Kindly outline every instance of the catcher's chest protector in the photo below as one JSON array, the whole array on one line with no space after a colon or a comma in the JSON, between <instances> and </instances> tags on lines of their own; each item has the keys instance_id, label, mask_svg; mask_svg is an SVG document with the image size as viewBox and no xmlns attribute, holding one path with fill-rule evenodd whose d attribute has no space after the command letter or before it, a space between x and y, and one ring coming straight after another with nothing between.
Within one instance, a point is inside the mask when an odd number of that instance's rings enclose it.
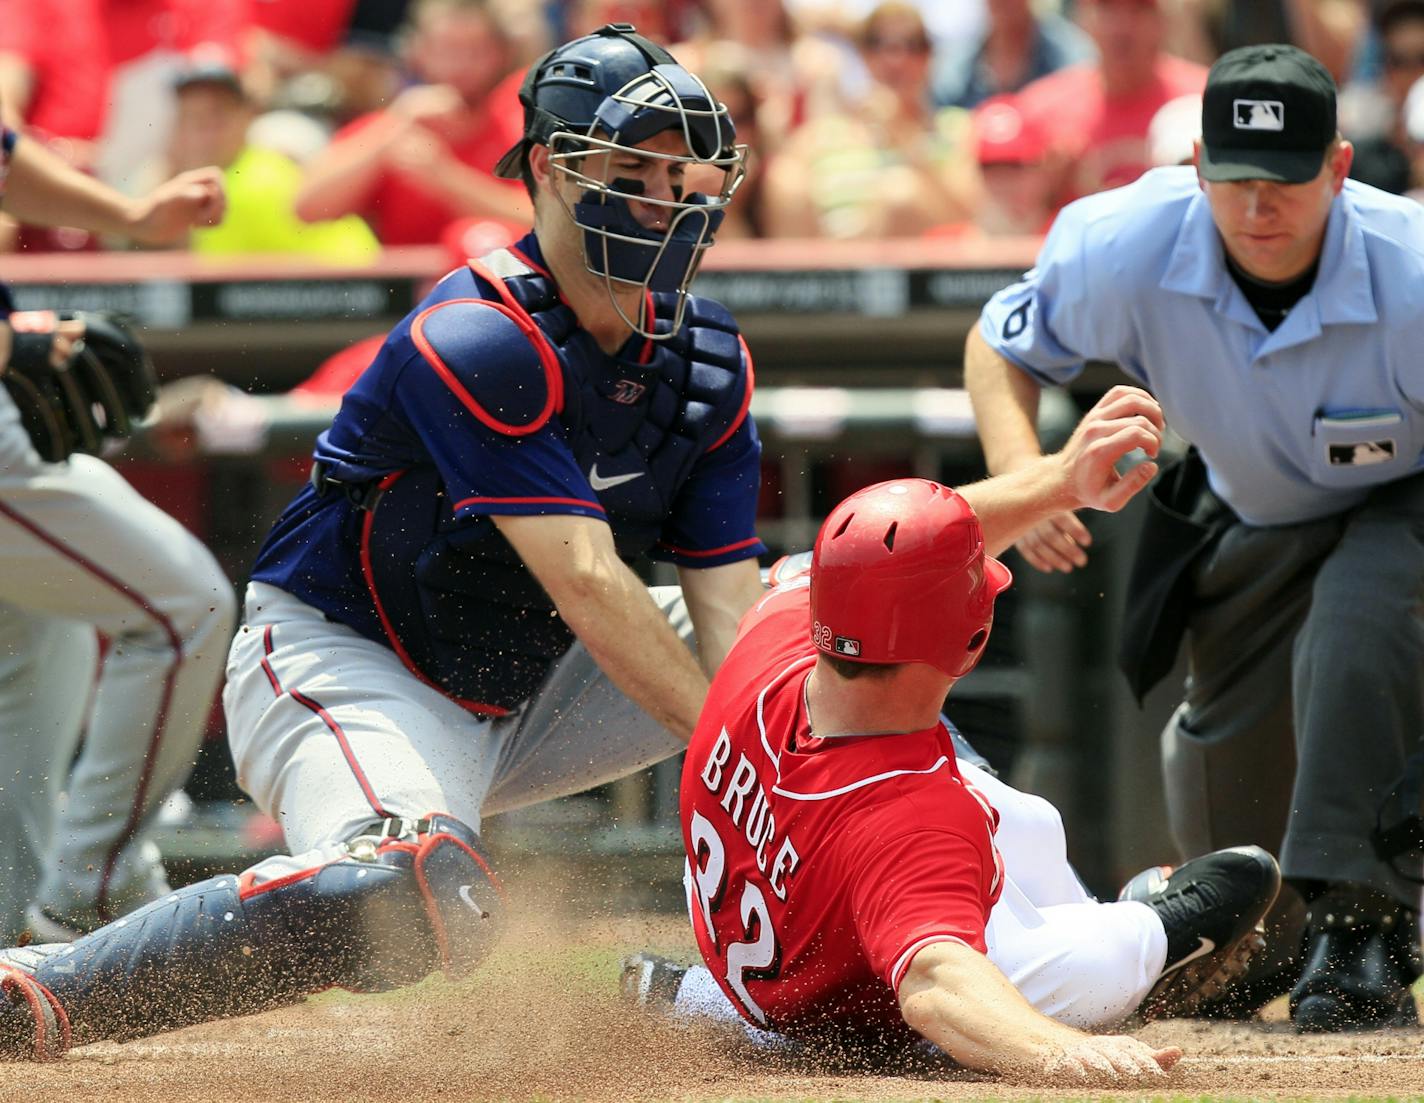
<instances>
[{"instance_id":1,"label":"catcher's chest protector","mask_svg":"<svg viewBox=\"0 0 1424 1103\"><path fill-rule=\"evenodd\" d=\"M691 298L681 330L664 342L632 340L618 357L605 354L560 300L552 282L509 253L500 253L452 278L467 283L471 295L515 305L543 334L556 356L563 405L553 411L582 472L617 471L617 483L594 487L625 562L645 553L659 538L679 491L698 459L744 415L741 342L735 322L720 304ZM456 698L499 714L527 699L574 638L543 589L488 519L455 521L434 468L418 468L393 478L363 523L373 595L387 612L398 647L421 674ZM675 299L671 296L652 297L658 317L672 316ZM414 561L410 559L411 532L432 534ZM479 366L445 360L452 372L478 371ZM479 393L478 377L470 378L470 391Z\"/></svg>"}]
</instances>

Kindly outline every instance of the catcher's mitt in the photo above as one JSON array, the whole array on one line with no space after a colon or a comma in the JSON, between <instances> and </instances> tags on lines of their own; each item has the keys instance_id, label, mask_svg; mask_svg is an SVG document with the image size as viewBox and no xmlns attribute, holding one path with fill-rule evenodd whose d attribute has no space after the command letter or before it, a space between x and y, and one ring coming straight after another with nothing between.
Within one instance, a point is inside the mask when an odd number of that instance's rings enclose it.
<instances>
[{"instance_id":1,"label":"catcher's mitt","mask_svg":"<svg viewBox=\"0 0 1424 1103\"><path fill-rule=\"evenodd\" d=\"M106 441L125 439L152 410L158 386L152 362L124 317L106 312L70 312L30 311L11 313L9 320L14 335L9 363L0 377L21 413L23 424L42 459L58 463L75 452L99 453ZM84 332L61 367L52 365L51 356L57 322L72 319L84 322Z\"/></svg>"}]
</instances>

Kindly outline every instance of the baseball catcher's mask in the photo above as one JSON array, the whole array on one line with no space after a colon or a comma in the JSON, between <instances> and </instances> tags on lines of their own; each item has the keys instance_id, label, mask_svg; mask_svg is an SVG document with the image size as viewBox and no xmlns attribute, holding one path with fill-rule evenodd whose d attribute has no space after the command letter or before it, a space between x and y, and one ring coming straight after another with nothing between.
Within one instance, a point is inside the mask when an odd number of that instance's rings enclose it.
<instances>
[{"instance_id":1,"label":"baseball catcher's mask","mask_svg":"<svg viewBox=\"0 0 1424 1103\"><path fill-rule=\"evenodd\" d=\"M124 439L151 413L156 399L157 381L152 362L125 318L108 312L71 312L29 311L10 315L13 340L9 362L1 378L21 414L22 422L38 453L47 462L61 462L76 452L99 454L108 442ZM84 333L63 363L56 367L50 360L57 324L70 319L84 322Z\"/></svg>"},{"instance_id":2,"label":"baseball catcher's mask","mask_svg":"<svg viewBox=\"0 0 1424 1103\"><path fill-rule=\"evenodd\" d=\"M967 675L981 659L992 624L995 599L1012 581L1005 565L986 554L980 523L968 503L952 489L925 479L901 479L872 485L850 496L834 508L821 528L813 552L810 593L814 645L822 652L857 663L927 663L954 679Z\"/></svg>"},{"instance_id":3,"label":"baseball catcher's mask","mask_svg":"<svg viewBox=\"0 0 1424 1103\"><path fill-rule=\"evenodd\" d=\"M716 101L701 80L680 65L667 51L635 33L630 24L609 24L597 32L561 46L534 63L519 94L525 108L525 137L500 160L496 174L515 178L522 173L531 144L548 144L553 171L578 185L579 200L570 204L562 193L558 196L568 216L583 231L586 268L606 281L611 301L625 322L643 337L665 340L681 327L687 290L745 173L746 146L735 144L735 130L726 107ZM615 155L690 167L718 185L714 190L684 194L677 188L670 200L645 195L641 182L616 175ZM648 310L648 292L673 293L679 298L670 324L657 326ZM637 319L628 316L615 293L614 284L643 289ZM652 138L668 131L681 135L683 150L665 153L638 147ZM657 209L665 228L646 227L634 214L632 203Z\"/></svg>"}]
</instances>

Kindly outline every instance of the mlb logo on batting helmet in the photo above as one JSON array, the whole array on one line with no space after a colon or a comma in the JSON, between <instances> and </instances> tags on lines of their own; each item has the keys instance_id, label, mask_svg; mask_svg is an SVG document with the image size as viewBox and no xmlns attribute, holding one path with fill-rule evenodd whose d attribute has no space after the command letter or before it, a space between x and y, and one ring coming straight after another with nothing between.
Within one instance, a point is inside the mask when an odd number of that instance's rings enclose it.
<instances>
[{"instance_id":1,"label":"mlb logo on batting helmet","mask_svg":"<svg viewBox=\"0 0 1424 1103\"><path fill-rule=\"evenodd\" d=\"M1281 101L1269 100L1235 99L1233 103L1233 124L1236 129L1267 131L1284 131L1284 105Z\"/></svg>"},{"instance_id":2,"label":"mlb logo on batting helmet","mask_svg":"<svg viewBox=\"0 0 1424 1103\"><path fill-rule=\"evenodd\" d=\"M838 636L834 640L834 651L838 654L857 658L861 653L861 644L859 640Z\"/></svg>"}]
</instances>

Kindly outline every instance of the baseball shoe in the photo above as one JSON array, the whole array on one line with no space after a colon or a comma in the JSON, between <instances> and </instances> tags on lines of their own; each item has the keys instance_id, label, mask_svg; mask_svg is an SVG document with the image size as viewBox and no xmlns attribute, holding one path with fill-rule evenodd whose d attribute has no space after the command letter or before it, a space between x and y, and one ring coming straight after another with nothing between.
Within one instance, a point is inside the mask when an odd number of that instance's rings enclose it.
<instances>
[{"instance_id":1,"label":"baseball shoe","mask_svg":"<svg viewBox=\"0 0 1424 1103\"><path fill-rule=\"evenodd\" d=\"M1157 913L1167 936L1167 952L1162 973L1139 1007L1139 1015L1146 1020L1191 1014L1201 1002L1214 997L1245 970L1251 955L1265 946L1261 924L1280 887L1280 872L1274 857L1258 846L1243 846L1217 851L1189 861L1159 880L1146 879L1158 887L1139 899Z\"/></svg>"},{"instance_id":2,"label":"baseball shoe","mask_svg":"<svg viewBox=\"0 0 1424 1103\"><path fill-rule=\"evenodd\" d=\"M67 949L67 943L55 946L36 946L0 950L0 1060L26 1060L41 1061L59 1059L70 1046L70 1027L64 1008L50 991L35 978L33 970L47 956Z\"/></svg>"},{"instance_id":3,"label":"baseball shoe","mask_svg":"<svg viewBox=\"0 0 1424 1103\"><path fill-rule=\"evenodd\" d=\"M1308 1033L1375 1029L1418 1024L1419 1018L1411 987L1420 974L1417 913L1361 885L1336 885L1310 904L1305 968L1290 996L1290 1014L1297 1031Z\"/></svg>"},{"instance_id":4,"label":"baseball shoe","mask_svg":"<svg viewBox=\"0 0 1424 1103\"><path fill-rule=\"evenodd\" d=\"M624 999L631 1005L643 1010L663 1014L672 1014L678 991L689 967L652 953L638 952L623 959L620 984Z\"/></svg>"},{"instance_id":5,"label":"baseball shoe","mask_svg":"<svg viewBox=\"0 0 1424 1103\"><path fill-rule=\"evenodd\" d=\"M1126 882L1120 891L1117 899L1121 901L1132 900L1145 903L1152 896L1164 890L1167 881L1175 868L1170 865L1158 865L1144 869Z\"/></svg>"}]
</instances>

